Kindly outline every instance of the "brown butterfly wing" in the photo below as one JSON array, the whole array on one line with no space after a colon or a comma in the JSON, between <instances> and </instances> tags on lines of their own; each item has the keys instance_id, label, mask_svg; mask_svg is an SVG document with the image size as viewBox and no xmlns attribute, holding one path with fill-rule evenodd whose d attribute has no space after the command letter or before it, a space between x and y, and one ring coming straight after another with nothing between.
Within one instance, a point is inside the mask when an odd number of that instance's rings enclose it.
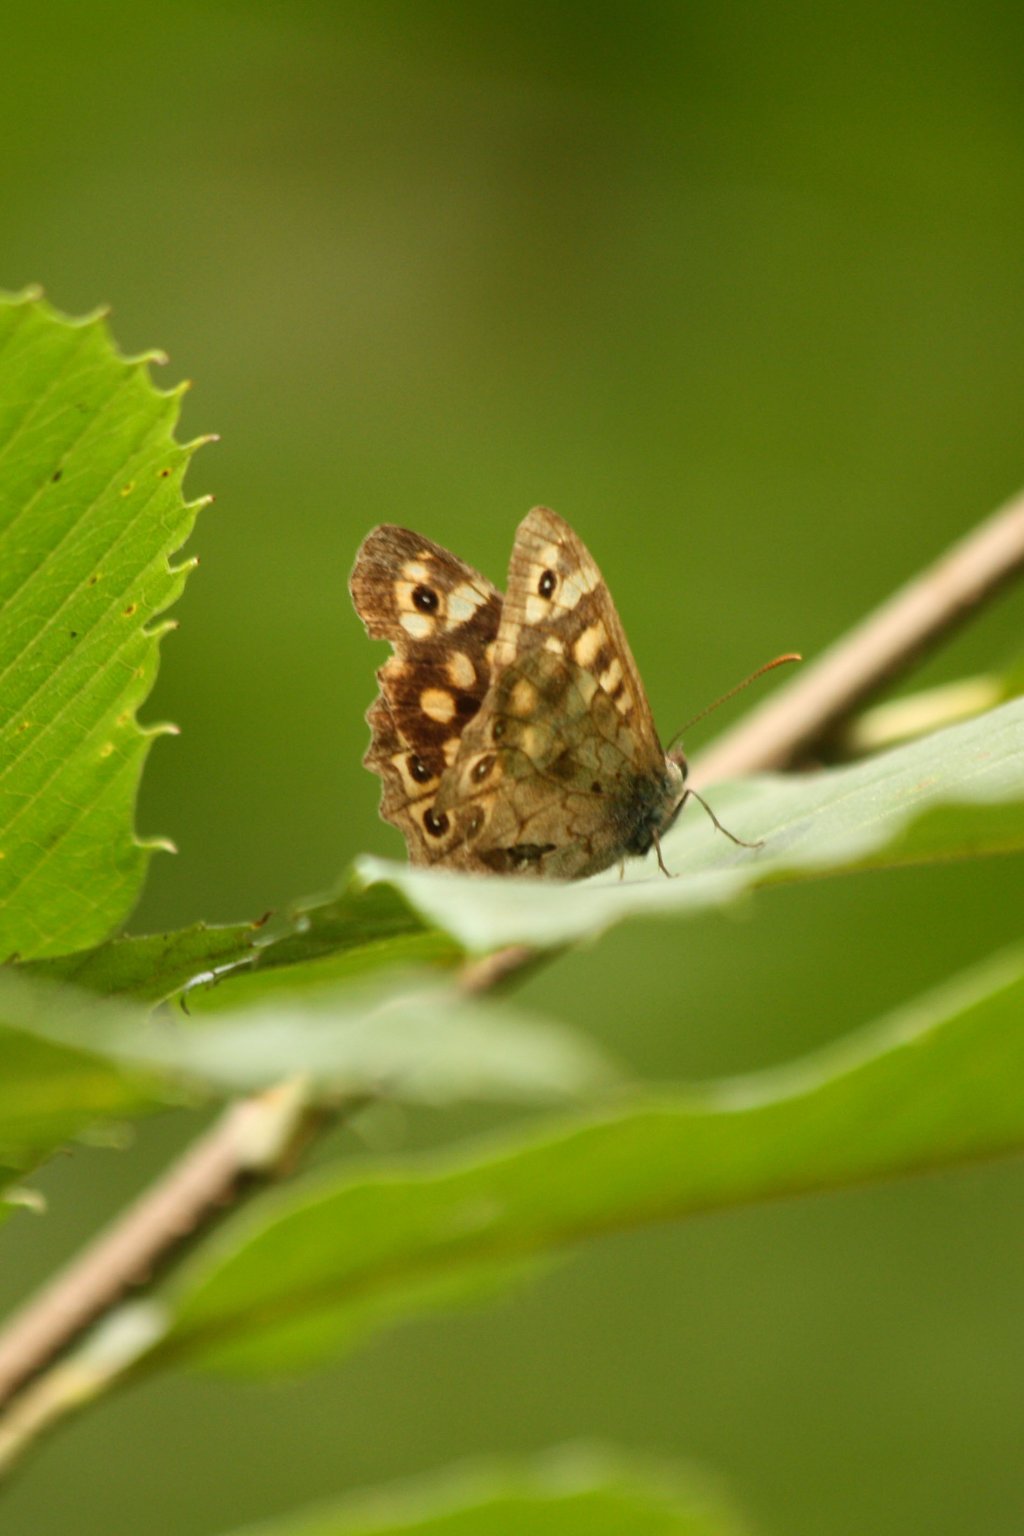
<instances>
[{"instance_id":1,"label":"brown butterfly wing","mask_svg":"<svg viewBox=\"0 0 1024 1536\"><path fill-rule=\"evenodd\" d=\"M508 589L495 652L495 673L525 651L540 648L562 655L595 678L600 692L610 698L630 731L633 743L630 760L638 770L658 771L664 759L644 687L609 590L592 556L576 533L562 518L548 508L535 507L518 527L510 562Z\"/></svg>"},{"instance_id":2,"label":"brown butterfly wing","mask_svg":"<svg viewBox=\"0 0 1024 1536\"><path fill-rule=\"evenodd\" d=\"M395 652L376 673L381 693L366 715L373 734L363 763L382 778L381 816L403 831L411 862L465 864L452 819L433 808L445 769L455 762L462 731L480 709L491 679L489 651L499 631L502 595L478 572L439 545L407 529L382 524L367 536L358 552L350 581L352 601L370 636L389 640Z\"/></svg>"},{"instance_id":3,"label":"brown butterfly wing","mask_svg":"<svg viewBox=\"0 0 1024 1536\"><path fill-rule=\"evenodd\" d=\"M491 685L478 715L464 730L455 762L444 772L435 808L453 823L461 867L569 878L589 875L650 846L650 827L664 825L681 789L678 772L666 765L643 687L608 590L592 557L570 527L548 509L535 508L520 525L510 563L509 583L496 644Z\"/></svg>"}]
</instances>

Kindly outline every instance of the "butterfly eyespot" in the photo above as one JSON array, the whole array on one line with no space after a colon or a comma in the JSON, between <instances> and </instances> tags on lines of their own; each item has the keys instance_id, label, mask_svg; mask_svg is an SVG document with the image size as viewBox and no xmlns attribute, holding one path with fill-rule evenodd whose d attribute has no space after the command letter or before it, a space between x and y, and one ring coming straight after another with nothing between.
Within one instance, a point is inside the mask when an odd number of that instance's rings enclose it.
<instances>
[{"instance_id":1,"label":"butterfly eyespot","mask_svg":"<svg viewBox=\"0 0 1024 1536\"><path fill-rule=\"evenodd\" d=\"M485 755L478 760L471 770L471 774L472 780L476 783L481 783L490 773L494 765L495 758L491 755Z\"/></svg>"},{"instance_id":2,"label":"butterfly eyespot","mask_svg":"<svg viewBox=\"0 0 1024 1536\"><path fill-rule=\"evenodd\" d=\"M557 584L557 578L554 571L547 569L542 574L538 583L538 591L540 595L545 598L550 598L554 592Z\"/></svg>"},{"instance_id":3,"label":"butterfly eyespot","mask_svg":"<svg viewBox=\"0 0 1024 1536\"><path fill-rule=\"evenodd\" d=\"M430 587L420 584L413 589L412 596L412 602L419 611L429 614L436 612L439 606L438 594Z\"/></svg>"},{"instance_id":4,"label":"butterfly eyespot","mask_svg":"<svg viewBox=\"0 0 1024 1536\"><path fill-rule=\"evenodd\" d=\"M603 786L597 781L593 781L590 787L592 793L598 795L603 794Z\"/></svg>"},{"instance_id":5,"label":"butterfly eyespot","mask_svg":"<svg viewBox=\"0 0 1024 1536\"><path fill-rule=\"evenodd\" d=\"M410 775L416 783L427 783L433 776L432 771L422 758L413 753L408 760L408 767Z\"/></svg>"},{"instance_id":6,"label":"butterfly eyespot","mask_svg":"<svg viewBox=\"0 0 1024 1536\"><path fill-rule=\"evenodd\" d=\"M441 837L447 832L449 825L449 819L446 813L441 813L440 817L436 814L431 806L426 812L423 818L423 824L426 831L433 837Z\"/></svg>"}]
</instances>

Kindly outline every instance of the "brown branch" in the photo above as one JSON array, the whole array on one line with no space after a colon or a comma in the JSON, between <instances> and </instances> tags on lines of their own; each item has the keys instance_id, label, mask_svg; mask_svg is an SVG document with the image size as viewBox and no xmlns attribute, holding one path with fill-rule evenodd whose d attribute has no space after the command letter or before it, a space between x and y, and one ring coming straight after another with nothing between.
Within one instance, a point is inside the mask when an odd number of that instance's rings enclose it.
<instances>
[{"instance_id":1,"label":"brown branch","mask_svg":"<svg viewBox=\"0 0 1024 1536\"><path fill-rule=\"evenodd\" d=\"M466 995L474 996L499 989L508 977L520 975L527 966L539 959L537 952L524 945L512 945L468 962L462 968L459 975L459 990Z\"/></svg>"},{"instance_id":2,"label":"brown branch","mask_svg":"<svg viewBox=\"0 0 1024 1536\"><path fill-rule=\"evenodd\" d=\"M310 1110L302 1088L290 1082L229 1106L209 1131L196 1141L171 1169L9 1321L0 1339L0 1408L13 1398L18 1390L99 1316L114 1306L128 1288L149 1279L159 1261L226 1206L244 1178L271 1177L288 1158Z\"/></svg>"},{"instance_id":3,"label":"brown branch","mask_svg":"<svg viewBox=\"0 0 1024 1536\"><path fill-rule=\"evenodd\" d=\"M829 738L872 694L910 668L1024 568L1024 495L1020 495L996 512L775 693L714 742L692 765L693 779L700 785L761 771L789 768Z\"/></svg>"}]
</instances>

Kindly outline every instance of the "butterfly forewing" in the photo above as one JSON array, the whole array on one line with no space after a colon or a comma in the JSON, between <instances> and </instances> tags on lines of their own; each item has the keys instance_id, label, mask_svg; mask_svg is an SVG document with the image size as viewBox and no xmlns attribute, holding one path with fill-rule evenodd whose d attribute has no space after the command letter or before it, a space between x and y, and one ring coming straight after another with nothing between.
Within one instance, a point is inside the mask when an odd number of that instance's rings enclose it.
<instances>
[{"instance_id":1,"label":"butterfly forewing","mask_svg":"<svg viewBox=\"0 0 1024 1536\"><path fill-rule=\"evenodd\" d=\"M600 689L611 697L620 713L636 727L640 745L660 749L646 694L610 593L593 557L571 527L549 508L533 508L518 528L510 562L508 587L496 649L497 667L523 649L540 646L568 658L594 677Z\"/></svg>"},{"instance_id":2,"label":"butterfly forewing","mask_svg":"<svg viewBox=\"0 0 1024 1536\"><path fill-rule=\"evenodd\" d=\"M456 762L443 778L436 805L455 821L465 865L573 878L602 869L623 856L644 783L662 784L666 768L643 687L607 588L590 553L570 527L549 509L535 508L519 527L513 548L490 689L477 718L465 729Z\"/></svg>"}]
</instances>

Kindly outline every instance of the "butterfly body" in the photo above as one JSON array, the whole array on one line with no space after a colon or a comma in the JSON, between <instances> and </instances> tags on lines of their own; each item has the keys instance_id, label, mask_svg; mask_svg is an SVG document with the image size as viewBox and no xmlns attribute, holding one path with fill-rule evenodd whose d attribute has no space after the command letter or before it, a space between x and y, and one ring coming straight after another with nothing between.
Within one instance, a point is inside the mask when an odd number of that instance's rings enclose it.
<instances>
[{"instance_id":1,"label":"butterfly body","mask_svg":"<svg viewBox=\"0 0 1024 1536\"><path fill-rule=\"evenodd\" d=\"M685 757L662 750L643 687L606 585L591 556L570 526L547 508L534 508L517 530L505 596L452 553L409 530L385 525L370 532L358 553L350 584L354 605L372 637L389 639L395 653L376 674L381 693L367 714L373 736L364 762L383 778L381 814L403 831L412 862L480 872L576 879L648 852L674 821L687 797Z\"/></svg>"}]
</instances>

